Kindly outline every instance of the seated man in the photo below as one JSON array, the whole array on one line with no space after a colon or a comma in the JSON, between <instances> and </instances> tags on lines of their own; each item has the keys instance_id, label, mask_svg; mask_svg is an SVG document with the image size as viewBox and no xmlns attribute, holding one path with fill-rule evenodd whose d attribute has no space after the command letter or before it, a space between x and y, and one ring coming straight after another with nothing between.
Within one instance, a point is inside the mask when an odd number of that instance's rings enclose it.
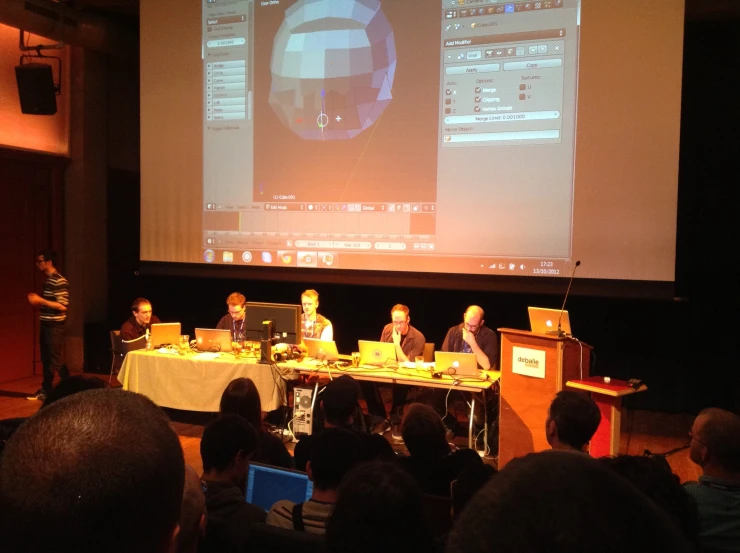
<instances>
[{"instance_id":1,"label":"seated man","mask_svg":"<svg viewBox=\"0 0 740 553\"><path fill-rule=\"evenodd\" d=\"M481 466L483 462L477 452L471 449L463 449L452 452L446 438L445 429L439 416L432 408L426 405L415 403L410 406L403 420L401 429L404 442L410 455L399 459L400 466L416 479L424 493L444 497L450 497L451 482L456 479L463 470L472 466Z\"/></svg>"},{"instance_id":2,"label":"seated man","mask_svg":"<svg viewBox=\"0 0 740 553\"><path fill-rule=\"evenodd\" d=\"M122 390L100 389L78 393L41 410L20 427L8 444L0 461L0 550L17 553L52 551L58 552L161 553L170 552L177 530L183 494L184 460L180 443L165 414L145 396Z\"/></svg>"},{"instance_id":3,"label":"seated man","mask_svg":"<svg viewBox=\"0 0 740 553\"><path fill-rule=\"evenodd\" d=\"M572 451L587 453L589 443L596 431L601 420L601 414L597 406L590 397L582 393L565 390L557 393L549 408L546 423L546 438L552 449Z\"/></svg>"},{"instance_id":4,"label":"seated man","mask_svg":"<svg viewBox=\"0 0 740 553\"><path fill-rule=\"evenodd\" d=\"M232 341L241 342L246 338L245 318L246 312L246 299L244 295L235 291L227 297L226 302L228 309L228 313L222 317L216 325L216 329L225 330L231 330Z\"/></svg>"},{"instance_id":5,"label":"seated man","mask_svg":"<svg viewBox=\"0 0 740 553\"><path fill-rule=\"evenodd\" d=\"M689 482L685 484L686 491L696 499L700 517L699 543L702 548L725 551L740 551L740 416L725 410L712 408L701 411L695 420L690 433L691 438L690 455L691 460L702 468L703 474L697 482Z\"/></svg>"},{"instance_id":6,"label":"seated man","mask_svg":"<svg viewBox=\"0 0 740 553\"><path fill-rule=\"evenodd\" d=\"M245 488L250 458L257 446L257 434L253 427L241 416L226 413L208 424L203 433L200 448L204 471L201 479L206 486L207 529L206 534L199 544L198 552L245 551L249 529L252 524L265 521L265 511L260 508L245 501Z\"/></svg>"},{"instance_id":7,"label":"seated man","mask_svg":"<svg viewBox=\"0 0 740 553\"><path fill-rule=\"evenodd\" d=\"M365 432L355 431L355 416L363 416L362 412L358 409L359 389L357 382L349 375L343 375L329 382L318 396L320 410L324 420L323 429L340 427L354 432L360 440L363 449L362 454L362 461L368 461L378 459L393 459L395 455L389 442L381 436L369 434ZM318 437L324 431L320 431L316 434L303 436L295 446L294 453L295 466L298 470L306 471L306 466Z\"/></svg>"},{"instance_id":8,"label":"seated man","mask_svg":"<svg viewBox=\"0 0 740 553\"><path fill-rule=\"evenodd\" d=\"M314 290L310 289L303 292L301 296L301 303L303 310L301 321L302 323L302 337L327 341L333 341L333 329L331 321L316 312L319 304L319 294Z\"/></svg>"},{"instance_id":9,"label":"seated man","mask_svg":"<svg viewBox=\"0 0 740 553\"><path fill-rule=\"evenodd\" d=\"M362 460L362 447L359 439L353 432L340 428L331 428L321 432L317 437L306 468L309 479L313 482L313 490L311 498L304 503L296 504L288 500L279 501L273 505L267 515L267 523L274 526L317 534L324 534L327 523L337 499L337 489L345 474Z\"/></svg>"},{"instance_id":10,"label":"seated man","mask_svg":"<svg viewBox=\"0 0 740 553\"><path fill-rule=\"evenodd\" d=\"M399 362L414 361L415 357L423 355L425 343L425 336L410 324L410 313L409 308L401 304L396 304L391 311L392 321L384 327L379 341L395 344L397 358ZM388 418L376 383L361 381L361 387L367 406L368 414L384 419ZM400 423L404 404L408 393L409 386L393 384L392 391L391 423L396 425Z\"/></svg>"},{"instance_id":11,"label":"seated man","mask_svg":"<svg viewBox=\"0 0 740 553\"><path fill-rule=\"evenodd\" d=\"M152 324L160 324L160 321L157 316L153 315L152 306L148 299L140 297L135 300L131 306L132 316L121 325L120 333L121 339L127 341L134 340L150 332Z\"/></svg>"}]
</instances>

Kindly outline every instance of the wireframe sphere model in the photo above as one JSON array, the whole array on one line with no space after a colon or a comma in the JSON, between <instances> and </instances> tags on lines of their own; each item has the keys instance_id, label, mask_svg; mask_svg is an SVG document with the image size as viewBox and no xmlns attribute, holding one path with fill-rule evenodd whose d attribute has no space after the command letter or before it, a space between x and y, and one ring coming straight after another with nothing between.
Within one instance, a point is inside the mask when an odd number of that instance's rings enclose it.
<instances>
[{"instance_id":1,"label":"wireframe sphere model","mask_svg":"<svg viewBox=\"0 0 740 553\"><path fill-rule=\"evenodd\" d=\"M281 122L302 138L312 140L351 139L374 124L392 100L392 88L397 61L393 31L377 0L301 0L285 11L285 17L274 39L271 66L272 77L269 103Z\"/></svg>"}]
</instances>

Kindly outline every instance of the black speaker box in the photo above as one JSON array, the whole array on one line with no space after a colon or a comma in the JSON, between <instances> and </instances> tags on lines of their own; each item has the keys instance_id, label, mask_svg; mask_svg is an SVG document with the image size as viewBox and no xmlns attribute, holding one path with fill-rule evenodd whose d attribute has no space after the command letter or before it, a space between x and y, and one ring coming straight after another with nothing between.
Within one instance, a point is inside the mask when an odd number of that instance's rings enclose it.
<instances>
[{"instance_id":1,"label":"black speaker box","mask_svg":"<svg viewBox=\"0 0 740 553\"><path fill-rule=\"evenodd\" d=\"M57 113L56 94L51 65L38 63L30 63L15 67L16 77L22 113L36 115L53 115Z\"/></svg>"}]
</instances>

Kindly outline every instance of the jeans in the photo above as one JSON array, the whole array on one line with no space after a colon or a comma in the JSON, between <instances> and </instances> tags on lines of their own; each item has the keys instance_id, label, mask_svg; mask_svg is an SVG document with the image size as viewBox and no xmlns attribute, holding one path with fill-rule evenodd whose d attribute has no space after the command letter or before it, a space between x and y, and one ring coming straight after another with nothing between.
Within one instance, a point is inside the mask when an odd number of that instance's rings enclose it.
<instances>
[{"instance_id":1,"label":"jeans","mask_svg":"<svg viewBox=\"0 0 740 553\"><path fill-rule=\"evenodd\" d=\"M358 381L367 405L368 414L384 419L388 418L380 394L377 383L368 381ZM396 418L399 422L403 415L403 409L410 386L397 384L392 384L392 402L390 418L393 422Z\"/></svg>"},{"instance_id":2,"label":"jeans","mask_svg":"<svg viewBox=\"0 0 740 553\"><path fill-rule=\"evenodd\" d=\"M55 370L62 380L70 376L67 368L63 363L63 346L65 327L65 322L46 322L42 321L40 324L40 351L43 370L43 378L42 389L47 394L51 391Z\"/></svg>"}]
</instances>

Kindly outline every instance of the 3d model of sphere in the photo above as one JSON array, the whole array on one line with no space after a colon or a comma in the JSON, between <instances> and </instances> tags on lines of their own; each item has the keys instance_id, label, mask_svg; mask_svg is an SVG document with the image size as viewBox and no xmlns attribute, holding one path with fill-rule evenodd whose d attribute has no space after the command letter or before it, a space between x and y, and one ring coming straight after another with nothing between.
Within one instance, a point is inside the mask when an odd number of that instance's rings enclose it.
<instances>
[{"instance_id":1,"label":"3d model of sphere","mask_svg":"<svg viewBox=\"0 0 740 553\"><path fill-rule=\"evenodd\" d=\"M318 140L350 139L374 124L392 99L391 91L397 62L393 31L377 0L301 0L285 11L285 18L274 39L271 66L272 78L269 103L281 122L302 138Z\"/></svg>"}]
</instances>

